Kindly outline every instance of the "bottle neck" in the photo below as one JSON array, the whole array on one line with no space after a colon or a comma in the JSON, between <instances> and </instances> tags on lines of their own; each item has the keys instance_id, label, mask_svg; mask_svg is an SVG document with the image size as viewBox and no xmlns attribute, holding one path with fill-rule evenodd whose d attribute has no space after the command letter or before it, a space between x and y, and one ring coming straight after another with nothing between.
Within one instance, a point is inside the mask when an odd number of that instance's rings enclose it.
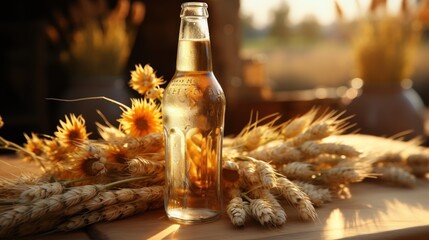
<instances>
[{"instance_id":1,"label":"bottle neck","mask_svg":"<svg viewBox=\"0 0 429 240\"><path fill-rule=\"evenodd\" d=\"M179 36L178 48L176 66L176 70L181 72L198 71L212 71L212 61L209 31L207 19L208 18L207 5L197 5L185 4L182 5L181 20Z\"/></svg>"}]
</instances>

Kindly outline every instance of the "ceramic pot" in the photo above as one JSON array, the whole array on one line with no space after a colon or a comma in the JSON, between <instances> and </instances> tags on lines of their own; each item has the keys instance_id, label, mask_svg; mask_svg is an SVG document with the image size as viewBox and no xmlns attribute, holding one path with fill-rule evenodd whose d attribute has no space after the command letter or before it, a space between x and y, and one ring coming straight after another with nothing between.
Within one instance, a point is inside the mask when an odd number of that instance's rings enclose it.
<instances>
[{"instance_id":1,"label":"ceramic pot","mask_svg":"<svg viewBox=\"0 0 429 240\"><path fill-rule=\"evenodd\" d=\"M63 99L72 99L92 97L104 96L119 102L128 106L130 106L131 93L129 88L126 84L126 80L120 76L99 76L95 77L88 77L72 78L69 86L64 92L61 97ZM117 104L102 99L88 100L73 102L60 102L59 113L60 119L64 119L64 115L72 113L83 116L86 122L87 130L97 136L97 129L95 123L96 122L104 123L104 121L97 112L98 110L105 116L107 120L115 126L118 125L117 119L119 119L122 112Z\"/></svg>"},{"instance_id":2,"label":"ceramic pot","mask_svg":"<svg viewBox=\"0 0 429 240\"><path fill-rule=\"evenodd\" d=\"M356 124L356 127L360 133L386 137L398 136L402 133L409 132L405 135L405 139L408 139L419 136L423 137L425 133L424 131L425 109L424 103L416 91L412 88L404 88L399 84L386 83L381 85L364 85L359 96L353 99L346 108L348 115L354 115L351 122Z\"/></svg>"}]
</instances>

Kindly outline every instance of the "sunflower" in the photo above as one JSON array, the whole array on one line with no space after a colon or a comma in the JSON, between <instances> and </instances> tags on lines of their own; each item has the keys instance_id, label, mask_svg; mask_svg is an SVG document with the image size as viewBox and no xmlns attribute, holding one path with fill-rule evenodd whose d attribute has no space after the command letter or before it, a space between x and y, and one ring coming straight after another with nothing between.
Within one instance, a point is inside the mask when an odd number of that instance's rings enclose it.
<instances>
[{"instance_id":1,"label":"sunflower","mask_svg":"<svg viewBox=\"0 0 429 240\"><path fill-rule=\"evenodd\" d=\"M129 81L129 85L135 90L142 95L144 95L148 92L156 88L160 85L165 83L165 81L161 78L163 77L157 77L155 72L153 68L149 65L147 64L143 67L139 64L140 65L135 65L136 69L135 71L131 71L131 80Z\"/></svg>"},{"instance_id":2,"label":"sunflower","mask_svg":"<svg viewBox=\"0 0 429 240\"><path fill-rule=\"evenodd\" d=\"M90 184L94 183L98 181L102 178L106 176L107 172L103 158L99 156L89 153L81 149L74 152L67 155L68 159L63 165L61 165L62 168L57 171L53 174L55 178L63 180L67 180L88 179L85 181L79 182L75 185L81 185Z\"/></svg>"},{"instance_id":3,"label":"sunflower","mask_svg":"<svg viewBox=\"0 0 429 240\"><path fill-rule=\"evenodd\" d=\"M118 172L123 172L127 166L128 158L127 150L125 148L121 148L117 146L113 145L109 145L106 149L105 152L106 164L107 162L109 171Z\"/></svg>"},{"instance_id":4,"label":"sunflower","mask_svg":"<svg viewBox=\"0 0 429 240\"><path fill-rule=\"evenodd\" d=\"M53 164L62 164L67 161L69 152L70 152L70 148L62 143L62 141L56 138L51 138L53 139L45 139L44 144L45 144L45 148L44 157L47 161Z\"/></svg>"},{"instance_id":5,"label":"sunflower","mask_svg":"<svg viewBox=\"0 0 429 240\"><path fill-rule=\"evenodd\" d=\"M120 128L127 134L137 137L141 137L153 132L158 132L162 131L162 125L161 110L160 106L156 104L153 100L149 99L131 99L132 107L123 112L120 119L118 120L120 124Z\"/></svg>"},{"instance_id":6,"label":"sunflower","mask_svg":"<svg viewBox=\"0 0 429 240\"><path fill-rule=\"evenodd\" d=\"M43 139L39 138L37 134L33 133L32 132L31 137L26 134L24 134L24 136L27 142L23 145L26 151L33 153L37 156L40 156L44 154L46 146L45 142ZM24 159L29 161L33 160L33 157L29 156L28 154L22 153L24 155Z\"/></svg>"},{"instance_id":7,"label":"sunflower","mask_svg":"<svg viewBox=\"0 0 429 240\"><path fill-rule=\"evenodd\" d=\"M84 118L80 115L77 117L73 114L71 114L69 119L66 114L66 117L65 115L66 120L65 122L61 120L60 121L61 126L57 126L57 132L55 132L55 136L63 143L67 146L70 147L75 147L87 140L89 135L86 130Z\"/></svg>"}]
</instances>

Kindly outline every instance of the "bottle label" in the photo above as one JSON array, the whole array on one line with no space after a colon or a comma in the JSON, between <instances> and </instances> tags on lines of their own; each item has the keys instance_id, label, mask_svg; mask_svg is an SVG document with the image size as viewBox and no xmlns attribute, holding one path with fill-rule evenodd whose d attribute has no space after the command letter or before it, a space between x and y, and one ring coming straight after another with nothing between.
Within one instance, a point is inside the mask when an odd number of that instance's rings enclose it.
<instances>
[{"instance_id":1,"label":"bottle label","mask_svg":"<svg viewBox=\"0 0 429 240\"><path fill-rule=\"evenodd\" d=\"M196 94L200 93L200 91L197 87L197 83L196 79L188 78L180 78L178 79L173 79L170 85L167 89L167 93L170 94L177 95L186 94L184 95L192 93Z\"/></svg>"},{"instance_id":2,"label":"bottle label","mask_svg":"<svg viewBox=\"0 0 429 240\"><path fill-rule=\"evenodd\" d=\"M167 94L183 96L184 95L201 96L203 95L203 91L199 85L198 83L198 79L188 78L176 78L178 79L173 79L170 85L166 90ZM217 97L223 95L223 91L220 89L216 89L211 87L207 87L204 91L209 97L213 97L213 96Z\"/></svg>"}]
</instances>

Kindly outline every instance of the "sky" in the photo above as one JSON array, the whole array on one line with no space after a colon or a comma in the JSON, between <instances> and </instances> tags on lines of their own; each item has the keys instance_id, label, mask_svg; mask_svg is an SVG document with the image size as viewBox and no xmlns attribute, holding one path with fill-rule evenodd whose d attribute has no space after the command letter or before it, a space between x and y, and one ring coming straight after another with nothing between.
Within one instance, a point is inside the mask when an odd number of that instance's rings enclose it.
<instances>
[{"instance_id":1,"label":"sky","mask_svg":"<svg viewBox=\"0 0 429 240\"><path fill-rule=\"evenodd\" d=\"M271 12L279 6L282 2L286 2L288 5L290 10L289 15L289 19L292 24L299 23L306 15L312 15L323 25L328 25L336 20L336 14L334 4L334 0L240 0L240 9L241 13L246 15L250 14L254 16L254 23L256 28L262 28L271 22ZM370 5L370 0L338 0L338 1L344 13L346 19L351 19L356 17L359 11L359 4L361 10L366 9ZM398 10L402 0L388 0L388 8L392 11Z\"/></svg>"}]
</instances>

